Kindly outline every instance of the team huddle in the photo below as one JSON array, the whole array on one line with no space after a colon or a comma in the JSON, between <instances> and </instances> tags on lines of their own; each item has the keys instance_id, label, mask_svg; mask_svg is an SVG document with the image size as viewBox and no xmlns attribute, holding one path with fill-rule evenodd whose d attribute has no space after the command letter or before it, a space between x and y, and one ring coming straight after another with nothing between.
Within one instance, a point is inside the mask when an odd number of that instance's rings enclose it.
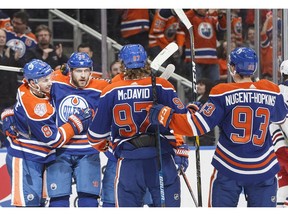
<instances>
[{"instance_id":1,"label":"team huddle","mask_svg":"<svg viewBox=\"0 0 288 216\"><path fill-rule=\"evenodd\" d=\"M288 201L288 147L284 145L274 149L275 141L275 133L282 133L283 140L288 133L287 120L288 109L282 93L277 85L267 80L251 81L258 64L258 59L254 50L244 47L237 48L230 53L229 70L234 82L219 84L212 88L208 101L204 104L184 104L178 96L174 87L168 80L158 77L151 79L151 71L146 52L140 44L124 45L120 51L121 73L109 81L92 77L93 63L86 53L73 53L68 60L68 73L61 70L53 71L49 65L41 60L34 59L23 66L24 76L23 84L18 88L16 104L12 107L5 109L1 116L6 137L5 144L7 151L6 161L12 184L12 194L11 205L16 206L43 206L45 199L49 199L49 207L70 207L69 199L72 192L72 181L76 181L76 187L79 207L99 207L101 202L103 207L141 207L146 204L151 207L181 207L181 189L179 171L187 171L189 147L184 143L184 136L200 136L210 131L217 125L220 129L220 135L212 161L214 170L211 176L209 198L206 202L208 207L237 207L240 194L244 192L248 207L277 207L277 193L282 192L283 203ZM102 181L99 152L104 152L108 159L106 168ZM283 177L279 184L276 177L280 172ZM47 195L42 190L46 185Z\"/></svg>"}]
</instances>

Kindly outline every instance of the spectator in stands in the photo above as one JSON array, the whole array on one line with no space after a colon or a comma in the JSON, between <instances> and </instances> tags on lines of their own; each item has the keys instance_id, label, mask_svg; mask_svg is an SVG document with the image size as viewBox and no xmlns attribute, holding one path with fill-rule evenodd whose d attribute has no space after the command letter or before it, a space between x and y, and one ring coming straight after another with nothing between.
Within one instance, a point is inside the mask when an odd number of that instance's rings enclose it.
<instances>
[{"instance_id":1,"label":"spectator in stands","mask_svg":"<svg viewBox=\"0 0 288 216\"><path fill-rule=\"evenodd\" d=\"M209 79L203 78L198 80L197 79L196 88L197 92L197 96L196 101L198 101L202 104L205 104L207 101L211 90L213 86L213 81L212 83ZM209 132L200 136L199 137L199 142L201 146L208 146L215 145L215 134L214 129Z\"/></svg>"},{"instance_id":2,"label":"spectator in stands","mask_svg":"<svg viewBox=\"0 0 288 216\"><path fill-rule=\"evenodd\" d=\"M121 24L120 29L124 44L141 44L144 48L146 51L148 48L148 34L150 26L149 15L149 10L147 9L122 9L117 11L120 12L121 18Z\"/></svg>"},{"instance_id":3,"label":"spectator in stands","mask_svg":"<svg viewBox=\"0 0 288 216\"><path fill-rule=\"evenodd\" d=\"M171 9L160 9L155 12L154 18L149 32L149 55L151 59L154 59L161 51L163 49L170 43L172 42L176 42L179 47L179 56L182 55L183 47L185 39L184 32L180 30L179 26L180 22L178 17L175 15Z\"/></svg>"},{"instance_id":4,"label":"spectator in stands","mask_svg":"<svg viewBox=\"0 0 288 216\"><path fill-rule=\"evenodd\" d=\"M52 32L49 28L48 26L41 24L36 27L35 33L38 44L34 47L28 49L25 55L25 60L28 62L32 60L33 59L39 59L45 62L51 66L54 70L57 70L60 66L68 61L68 57L63 54L63 50L62 45L61 43L55 46L54 47L51 43L52 37Z\"/></svg>"},{"instance_id":5,"label":"spectator in stands","mask_svg":"<svg viewBox=\"0 0 288 216\"><path fill-rule=\"evenodd\" d=\"M96 62L97 62L95 57L94 55L93 48L90 44L86 43L80 43L82 44L78 45L77 52L83 52L87 53L90 58L92 59L93 63L93 71L96 72L101 73L101 77L102 75L102 68L101 64L97 64Z\"/></svg>"},{"instance_id":6,"label":"spectator in stands","mask_svg":"<svg viewBox=\"0 0 288 216\"><path fill-rule=\"evenodd\" d=\"M3 28L7 29L12 30L13 28L11 24L11 20L10 17L1 10L0 11L0 28Z\"/></svg>"},{"instance_id":7,"label":"spectator in stands","mask_svg":"<svg viewBox=\"0 0 288 216\"><path fill-rule=\"evenodd\" d=\"M217 19L210 17L207 13L209 9L191 9L185 12L188 18L193 26L194 40L194 53L195 51L194 61L196 65L197 79L203 78L207 78L215 82L219 80L219 68L216 49L217 45L217 41L216 36L217 31L226 31L226 15L224 10L219 10ZM185 53L186 71L190 71L191 75L191 52L190 35L187 30L185 32L186 37L185 42Z\"/></svg>"},{"instance_id":8,"label":"spectator in stands","mask_svg":"<svg viewBox=\"0 0 288 216\"><path fill-rule=\"evenodd\" d=\"M277 28L278 34L281 34L282 22L282 9L278 9L277 12ZM273 23L273 19L271 17L268 21L267 27L266 29L266 33L269 39L272 40ZM273 15L272 11L268 11L270 12L267 12L266 17L273 16Z\"/></svg>"},{"instance_id":9,"label":"spectator in stands","mask_svg":"<svg viewBox=\"0 0 288 216\"><path fill-rule=\"evenodd\" d=\"M16 93L18 86L17 79L17 75L15 72L7 71L0 70L0 77L1 75L0 84L0 112L2 112L4 108L6 108L15 104L16 100ZM6 32L2 29L0 29L0 65L11 66L13 66L15 61L15 52L11 49L6 46Z\"/></svg>"},{"instance_id":10,"label":"spectator in stands","mask_svg":"<svg viewBox=\"0 0 288 216\"><path fill-rule=\"evenodd\" d=\"M182 68L183 64L181 57L183 53L183 49L185 38L184 32L180 28L180 22L178 16L174 14L174 11L170 9L158 9L155 13L153 20L149 33L149 45L148 54L150 59L153 60L168 44L172 42L176 42L179 48L179 50L162 65L165 66L171 63L175 65L177 73L181 73Z\"/></svg>"},{"instance_id":11,"label":"spectator in stands","mask_svg":"<svg viewBox=\"0 0 288 216\"><path fill-rule=\"evenodd\" d=\"M219 47L217 47L217 54L219 67L220 73L220 77L219 82L227 82L228 73L227 62L227 41L221 41ZM236 47L236 42L231 41L231 50L234 50Z\"/></svg>"},{"instance_id":12,"label":"spectator in stands","mask_svg":"<svg viewBox=\"0 0 288 216\"><path fill-rule=\"evenodd\" d=\"M26 12L22 11L18 11L13 14L13 17L11 22L13 27L13 31L5 30L7 35L7 40L6 45L16 52L15 53L15 54L18 60L15 66L20 67L24 67L24 66L26 62L24 58L23 57L28 49L36 46L37 43L35 34L33 33L28 25L29 23L29 16Z\"/></svg>"},{"instance_id":13,"label":"spectator in stands","mask_svg":"<svg viewBox=\"0 0 288 216\"><path fill-rule=\"evenodd\" d=\"M122 72L121 69L121 62L117 60L116 60L112 62L110 66L110 74L109 74L111 79L115 77L116 75L121 73Z\"/></svg>"},{"instance_id":14,"label":"spectator in stands","mask_svg":"<svg viewBox=\"0 0 288 216\"><path fill-rule=\"evenodd\" d=\"M268 35L268 28L269 24L273 18L273 17L272 13L268 13L265 21L262 27L262 29L260 33L261 39L261 51L260 49L261 57L261 66L260 64L261 72L261 78L272 80L273 76L273 46L272 41ZM281 62L281 39L280 35L278 35L277 40L277 44L275 44L279 47L277 48L278 54L278 63ZM280 76L280 72L278 75Z\"/></svg>"},{"instance_id":15,"label":"spectator in stands","mask_svg":"<svg viewBox=\"0 0 288 216\"><path fill-rule=\"evenodd\" d=\"M235 35L236 45L237 47L241 47L243 42L242 27L242 17L239 16L240 9L231 9L231 25L232 33L236 34Z\"/></svg>"},{"instance_id":16,"label":"spectator in stands","mask_svg":"<svg viewBox=\"0 0 288 216\"><path fill-rule=\"evenodd\" d=\"M5 29L6 33L7 40L6 45L16 52L15 53L14 59L16 60L13 66L18 67L23 67L26 63L25 57L24 56L26 52L29 48L35 47L37 43L36 38L36 37L28 25L29 23L29 16L26 12L22 11L18 11L13 14L11 23L13 28L13 31ZM23 75L18 73L17 78L19 83L22 83Z\"/></svg>"},{"instance_id":17,"label":"spectator in stands","mask_svg":"<svg viewBox=\"0 0 288 216\"><path fill-rule=\"evenodd\" d=\"M248 28L255 25L255 9L245 9L247 10L246 13L245 22L248 27ZM271 11L269 10L271 9L261 9L260 12L260 23L263 23L265 21L267 12Z\"/></svg>"},{"instance_id":18,"label":"spectator in stands","mask_svg":"<svg viewBox=\"0 0 288 216\"><path fill-rule=\"evenodd\" d=\"M255 49L255 30L254 26L249 26L251 27L248 27L246 39L243 45L243 46L253 49Z\"/></svg>"}]
</instances>

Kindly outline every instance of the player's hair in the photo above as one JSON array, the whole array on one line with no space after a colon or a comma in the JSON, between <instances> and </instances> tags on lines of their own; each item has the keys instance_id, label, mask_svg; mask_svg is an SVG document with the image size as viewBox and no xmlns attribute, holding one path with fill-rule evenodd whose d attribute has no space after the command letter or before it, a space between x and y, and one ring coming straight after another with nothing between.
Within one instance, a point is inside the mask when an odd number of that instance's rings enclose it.
<instances>
[{"instance_id":1,"label":"player's hair","mask_svg":"<svg viewBox=\"0 0 288 216\"><path fill-rule=\"evenodd\" d=\"M124 71L124 78L127 79L139 79L144 78L151 75L151 70L150 65L146 63L146 65L142 68L127 69L122 61L121 66L121 68L120 68L123 73Z\"/></svg>"}]
</instances>

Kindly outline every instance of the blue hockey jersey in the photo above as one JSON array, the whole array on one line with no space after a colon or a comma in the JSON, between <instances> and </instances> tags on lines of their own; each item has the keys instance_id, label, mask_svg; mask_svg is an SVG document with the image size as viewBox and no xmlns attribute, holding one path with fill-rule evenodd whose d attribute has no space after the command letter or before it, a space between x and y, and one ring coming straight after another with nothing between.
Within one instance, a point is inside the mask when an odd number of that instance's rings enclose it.
<instances>
[{"instance_id":1,"label":"blue hockey jersey","mask_svg":"<svg viewBox=\"0 0 288 216\"><path fill-rule=\"evenodd\" d=\"M273 177L279 170L279 165L272 145L272 141L268 126L272 122L280 124L285 120L287 113L287 108L278 86L267 80L261 80L257 82L219 84L212 88L208 101L203 106L200 111L190 115L174 114L170 123L170 128L180 134L192 136L201 135L208 132L217 125L219 126L220 134L216 149L212 161L212 165L221 173L233 179L245 182L255 182Z\"/></svg>"},{"instance_id":2,"label":"blue hockey jersey","mask_svg":"<svg viewBox=\"0 0 288 216\"><path fill-rule=\"evenodd\" d=\"M124 80L112 83L103 90L95 117L88 131L88 135L89 141L93 147L100 151L103 147L103 140L111 138L115 155L119 157L121 155L121 151L129 148L129 143L126 142L142 134L151 134L155 133L155 128L151 126L147 114L146 107L153 103L151 77L137 80ZM172 107L180 113L185 113L185 107L178 97L172 84L166 80L161 78L156 79L157 84L156 89L158 102ZM172 145L176 146L180 142L177 142L175 136L166 128L160 127L162 153L169 152L173 149ZM133 156L137 158L137 155Z\"/></svg>"},{"instance_id":3,"label":"blue hockey jersey","mask_svg":"<svg viewBox=\"0 0 288 216\"><path fill-rule=\"evenodd\" d=\"M14 107L15 128L18 135L16 138L8 137L7 138L9 144L7 148L8 153L13 156L41 163L45 163L55 159L55 148L59 148L74 135L74 131L71 125L68 123L59 128L56 125L56 115L54 107L51 105L49 97L41 98L35 96L30 90L28 83L24 82L18 89L17 96L17 101Z\"/></svg>"},{"instance_id":4,"label":"blue hockey jersey","mask_svg":"<svg viewBox=\"0 0 288 216\"><path fill-rule=\"evenodd\" d=\"M69 116L73 114L80 109L90 108L94 110L98 107L100 95L103 89L109 84L106 80L96 79L91 79L89 83L85 88L81 89L76 87L70 83L70 76L63 76L59 70L54 72L53 84L51 90L51 97L54 105L56 109L57 117L57 125L61 126L67 122ZM87 131L83 131L80 135L76 135L66 144L58 151L64 152L73 155L78 155L93 154L99 151L94 150L88 142L87 135ZM97 123L101 126L102 122Z\"/></svg>"}]
</instances>

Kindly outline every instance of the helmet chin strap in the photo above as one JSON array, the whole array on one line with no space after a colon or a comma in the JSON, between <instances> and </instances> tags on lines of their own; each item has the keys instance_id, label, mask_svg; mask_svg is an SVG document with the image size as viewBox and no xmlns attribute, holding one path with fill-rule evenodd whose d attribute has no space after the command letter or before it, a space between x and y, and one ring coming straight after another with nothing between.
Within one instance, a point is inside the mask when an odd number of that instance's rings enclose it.
<instances>
[{"instance_id":1,"label":"helmet chin strap","mask_svg":"<svg viewBox=\"0 0 288 216\"><path fill-rule=\"evenodd\" d=\"M35 93L33 94L37 93L45 97L47 97L47 93L44 92L40 90L40 86L39 85L37 82L37 80L33 80L37 88L36 88L30 84L30 81L28 84L31 89L32 93Z\"/></svg>"},{"instance_id":2,"label":"helmet chin strap","mask_svg":"<svg viewBox=\"0 0 288 216\"><path fill-rule=\"evenodd\" d=\"M231 65L229 64L228 63L228 67L227 67L231 76L233 77L236 73L235 67L232 68L234 68L232 72L231 67Z\"/></svg>"},{"instance_id":3,"label":"helmet chin strap","mask_svg":"<svg viewBox=\"0 0 288 216\"><path fill-rule=\"evenodd\" d=\"M233 71L229 70L231 76L233 77L236 73L236 71L234 69Z\"/></svg>"}]
</instances>

